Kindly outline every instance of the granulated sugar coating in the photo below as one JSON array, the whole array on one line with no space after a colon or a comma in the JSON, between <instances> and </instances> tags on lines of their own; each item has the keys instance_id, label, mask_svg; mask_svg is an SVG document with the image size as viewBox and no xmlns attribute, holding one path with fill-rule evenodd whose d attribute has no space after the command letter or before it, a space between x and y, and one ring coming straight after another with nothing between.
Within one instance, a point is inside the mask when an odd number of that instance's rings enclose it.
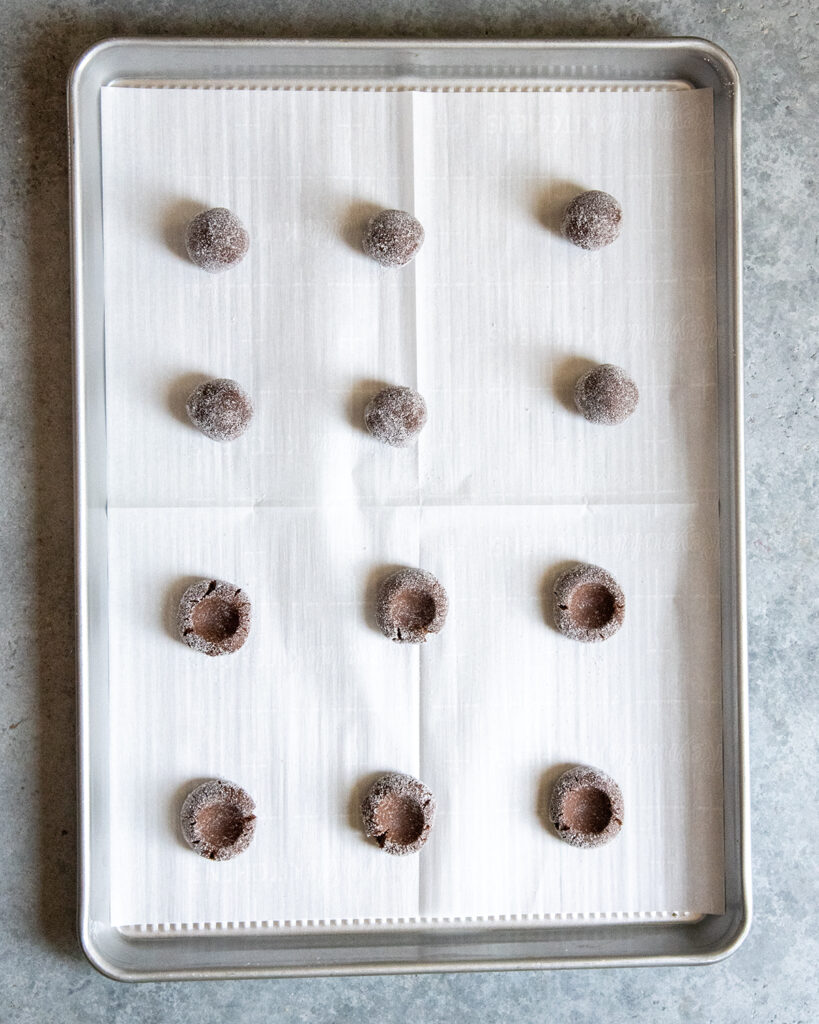
<instances>
[{"instance_id":1,"label":"granulated sugar coating","mask_svg":"<svg viewBox=\"0 0 819 1024\"><path fill-rule=\"evenodd\" d=\"M577 408L586 419L594 423L614 425L624 422L636 409L639 399L639 393L636 383L618 366L611 364L601 364L581 376L576 383L574 397Z\"/></svg>"},{"instance_id":2,"label":"granulated sugar coating","mask_svg":"<svg viewBox=\"0 0 819 1024\"><path fill-rule=\"evenodd\" d=\"M215 779L204 783L194 789L185 800L180 813L180 821L183 837L193 850L201 856L211 860L225 861L234 857L248 848L255 834L256 820L254 813L255 803L246 791L238 785L224 780Z\"/></svg>"},{"instance_id":3,"label":"granulated sugar coating","mask_svg":"<svg viewBox=\"0 0 819 1024\"><path fill-rule=\"evenodd\" d=\"M210 273L218 273L237 265L245 256L249 247L249 235L239 218L226 208L213 208L199 214L191 220L187 227L185 240L187 253L193 263Z\"/></svg>"},{"instance_id":4,"label":"granulated sugar coating","mask_svg":"<svg viewBox=\"0 0 819 1024\"><path fill-rule=\"evenodd\" d=\"M203 579L188 587L181 598L177 616L177 627L180 638L192 649L210 656L217 656L238 651L248 638L251 622L251 604L243 590L225 581Z\"/></svg>"},{"instance_id":5,"label":"granulated sugar coating","mask_svg":"<svg viewBox=\"0 0 819 1024\"><path fill-rule=\"evenodd\" d=\"M411 261L420 249L424 240L424 229L418 220L409 213L398 210L385 210L373 217L368 223L363 242L363 248L366 253L384 267L400 267Z\"/></svg>"},{"instance_id":6,"label":"granulated sugar coating","mask_svg":"<svg viewBox=\"0 0 819 1024\"><path fill-rule=\"evenodd\" d=\"M583 193L572 200L565 209L561 226L562 235L576 245L586 250L597 250L614 242L618 236L621 228L622 210L616 199L606 192L594 190Z\"/></svg>"},{"instance_id":7,"label":"granulated sugar coating","mask_svg":"<svg viewBox=\"0 0 819 1024\"><path fill-rule=\"evenodd\" d=\"M405 568L393 573L382 582L378 594L376 612L377 623L385 636L398 643L424 643L428 635L437 633L443 628L448 610L448 598L445 590L432 573L416 568Z\"/></svg>"},{"instance_id":8,"label":"granulated sugar coating","mask_svg":"<svg viewBox=\"0 0 819 1024\"><path fill-rule=\"evenodd\" d=\"M214 441L225 442L235 440L245 432L251 421L254 411L252 402L249 396L235 380L219 378L202 383L192 392L186 403L187 413L191 421L201 432Z\"/></svg>"},{"instance_id":9,"label":"granulated sugar coating","mask_svg":"<svg viewBox=\"0 0 819 1024\"><path fill-rule=\"evenodd\" d=\"M427 408L424 398L416 391L408 387L389 387L381 391L370 400L365 409L364 418L367 429L373 436L384 443L394 447L406 447L414 441L427 421Z\"/></svg>"},{"instance_id":10,"label":"granulated sugar coating","mask_svg":"<svg viewBox=\"0 0 819 1024\"><path fill-rule=\"evenodd\" d=\"M606 844L618 834L623 822L623 798L620 788L612 778L597 768L585 765L576 765L563 773L556 782L552 790L549 807L549 817L561 839L573 846L588 849Z\"/></svg>"},{"instance_id":11,"label":"granulated sugar coating","mask_svg":"<svg viewBox=\"0 0 819 1024\"><path fill-rule=\"evenodd\" d=\"M568 638L583 642L598 642L609 638L615 634L623 624L625 612L625 595L616 580L604 569L595 565L581 563L561 574L555 582L553 610L556 628Z\"/></svg>"},{"instance_id":12,"label":"granulated sugar coating","mask_svg":"<svg viewBox=\"0 0 819 1024\"><path fill-rule=\"evenodd\" d=\"M370 787L361 804L365 834L374 839L385 852L395 855L404 855L418 851L426 842L434 822L436 803L434 796L422 782L412 776L401 773L388 773L381 777Z\"/></svg>"}]
</instances>

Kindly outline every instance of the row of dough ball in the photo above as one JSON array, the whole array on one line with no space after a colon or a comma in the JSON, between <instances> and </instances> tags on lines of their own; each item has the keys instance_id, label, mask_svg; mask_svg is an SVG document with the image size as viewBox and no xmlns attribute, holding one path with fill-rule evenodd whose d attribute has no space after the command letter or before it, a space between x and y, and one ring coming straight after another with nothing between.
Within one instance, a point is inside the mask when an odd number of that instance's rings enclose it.
<instances>
[{"instance_id":1,"label":"row of dough ball","mask_svg":"<svg viewBox=\"0 0 819 1024\"><path fill-rule=\"evenodd\" d=\"M250 425L254 412L252 399L237 381L226 378L215 378L198 385L187 399L186 408L189 419L206 437L218 442L232 441L241 437ZM635 410L640 399L636 383L621 368L611 364L600 364L582 375L576 382L574 396L577 409L589 422L611 425L622 424ZM364 424L371 435L386 445L403 448L414 443L427 421L427 405L422 395L414 389L404 386L390 386L379 391L368 403L364 412Z\"/></svg>"},{"instance_id":2,"label":"row of dough ball","mask_svg":"<svg viewBox=\"0 0 819 1024\"><path fill-rule=\"evenodd\" d=\"M617 835L623 823L623 796L617 783L602 770L586 765L575 765L562 773L552 787L548 810L548 817L558 837L573 846L588 849L604 845ZM227 861L247 849L254 838L256 827L255 802L241 786L223 779L212 779L197 786L185 799L180 814L181 831L186 842L197 853L208 860ZM368 789L360 805L364 832L385 852L394 855L405 855L417 852L426 844L434 824L437 805L434 795L422 781L405 773L389 772L376 779Z\"/></svg>"},{"instance_id":3,"label":"row of dough ball","mask_svg":"<svg viewBox=\"0 0 819 1024\"><path fill-rule=\"evenodd\" d=\"M219 656L236 652L244 645L250 633L252 612L250 599L243 589L223 580L203 579L190 585L182 595L177 612L177 631L181 640L194 650L209 656ZM614 577L602 567L586 563L579 563L559 574L553 588L553 614L555 627L565 636L578 642L591 643L609 639L621 628L625 617L625 595ZM378 627L387 638L399 644L423 643L444 628L449 609L447 591L432 573L420 568L406 567L389 574L381 583L377 593L375 617Z\"/></svg>"},{"instance_id":4,"label":"row of dough ball","mask_svg":"<svg viewBox=\"0 0 819 1024\"><path fill-rule=\"evenodd\" d=\"M186 251L192 262L207 272L219 273L238 265L250 249L250 236L239 217L226 208L217 207L201 212L190 221L185 232ZM584 250L596 250L613 243L621 232L622 210L614 196L599 190L591 190L572 198L562 215L561 231L565 238ZM419 220L405 210L388 209L380 212L369 220L362 238L363 251L382 266L392 268L404 266L415 257L423 245L425 232Z\"/></svg>"}]
</instances>

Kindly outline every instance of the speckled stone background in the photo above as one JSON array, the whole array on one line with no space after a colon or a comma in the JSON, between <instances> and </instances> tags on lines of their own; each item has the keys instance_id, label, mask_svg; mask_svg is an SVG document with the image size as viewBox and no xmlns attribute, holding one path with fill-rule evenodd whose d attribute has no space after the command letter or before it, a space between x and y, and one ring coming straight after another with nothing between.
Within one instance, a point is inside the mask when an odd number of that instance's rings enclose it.
<instances>
[{"instance_id":1,"label":"speckled stone background","mask_svg":"<svg viewBox=\"0 0 819 1024\"><path fill-rule=\"evenodd\" d=\"M287 1022L538 1021L606 1022L667 1021L812 1023L819 1020L817 914L817 590L817 391L819 387L817 281L817 19L817 0L643 0L620 4L588 0L413 0L4 0L0 7L0 170L2 241L0 272L0 538L1 606L0 789L0 1020L12 1022ZM713 967L327 980L122 985L102 978L85 962L75 939L75 804L71 399L65 79L73 59L98 38L140 34L212 35L502 37L698 35L719 43L735 58L744 82L744 156L748 533L755 924L749 939L732 958Z\"/></svg>"}]
</instances>

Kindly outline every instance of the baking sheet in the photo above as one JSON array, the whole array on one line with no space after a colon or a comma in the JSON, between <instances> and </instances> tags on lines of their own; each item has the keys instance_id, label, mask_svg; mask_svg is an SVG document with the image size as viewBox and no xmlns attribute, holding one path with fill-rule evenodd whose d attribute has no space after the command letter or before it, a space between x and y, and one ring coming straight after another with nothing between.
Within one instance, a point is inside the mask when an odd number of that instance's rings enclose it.
<instances>
[{"instance_id":1,"label":"baking sheet","mask_svg":"<svg viewBox=\"0 0 819 1024\"><path fill-rule=\"evenodd\" d=\"M708 93L372 93L104 88L103 125L111 623L112 917L114 924L208 923L721 911L723 897L711 100ZM616 843L590 854L569 849L541 826L538 801L561 762L598 763L621 781L628 821ZM419 858L390 859L362 841L351 808L369 774L389 767L421 774L442 805L434 836ZM570 558L599 561L621 578L630 602L625 629L599 649L574 646L548 628L541 596L556 568ZM259 803L260 829L251 851L227 865L209 865L184 849L174 829L178 803L193 780L215 774L236 778ZM251 641L231 659L203 660L173 639L168 616L187 579L218 574L247 586L257 612ZM368 610L374 578L391 564L421 564L438 574L453 597L450 623L423 650L394 647L373 631ZM206 375L232 375L251 388L258 412L251 431L235 445L216 447L186 426L181 408L187 390ZM192 212L223 204L241 214L253 236L251 256L232 273L210 278L183 260L178 232ZM570 410L571 383L588 359L618 361L639 380L642 406L630 422L612 432L588 424ZM431 418L417 451L380 449L356 424L375 381L416 384L429 400ZM620 196L628 216L622 237L612 249L590 256L555 235L554 211L581 187L603 187ZM409 269L385 273L355 250L356 231L371 205L413 208L428 228L425 249Z\"/></svg>"}]
</instances>

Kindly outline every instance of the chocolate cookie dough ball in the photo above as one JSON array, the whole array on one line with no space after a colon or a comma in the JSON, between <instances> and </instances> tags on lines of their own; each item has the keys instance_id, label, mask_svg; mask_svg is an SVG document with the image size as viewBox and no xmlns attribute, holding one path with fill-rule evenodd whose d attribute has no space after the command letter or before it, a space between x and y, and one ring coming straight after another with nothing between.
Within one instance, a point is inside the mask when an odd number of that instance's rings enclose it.
<instances>
[{"instance_id":1,"label":"chocolate cookie dough ball","mask_svg":"<svg viewBox=\"0 0 819 1024\"><path fill-rule=\"evenodd\" d=\"M577 765L564 772L555 783L550 798L549 817L561 839L573 846L588 849L606 844L618 834L623 822L623 798L620 788L614 780L599 769L585 765Z\"/></svg>"},{"instance_id":2,"label":"chocolate cookie dough ball","mask_svg":"<svg viewBox=\"0 0 819 1024\"><path fill-rule=\"evenodd\" d=\"M213 208L199 214L190 221L186 230L185 242L188 255L192 262L207 272L218 273L235 266L243 259L249 249L249 235L239 218L226 208Z\"/></svg>"},{"instance_id":3,"label":"chocolate cookie dough ball","mask_svg":"<svg viewBox=\"0 0 819 1024\"><path fill-rule=\"evenodd\" d=\"M366 253L384 267L397 267L405 265L413 259L420 249L424 240L424 230L420 222L408 212L397 210L384 210L372 218L368 223L363 241L363 248Z\"/></svg>"},{"instance_id":4,"label":"chocolate cookie dough ball","mask_svg":"<svg viewBox=\"0 0 819 1024\"><path fill-rule=\"evenodd\" d=\"M623 423L636 409L639 399L639 392L636 384L621 368L612 364L601 364L581 376L576 382L574 395L576 407L589 422L610 425Z\"/></svg>"},{"instance_id":5,"label":"chocolate cookie dough ball","mask_svg":"<svg viewBox=\"0 0 819 1024\"><path fill-rule=\"evenodd\" d=\"M561 227L562 235L574 244L586 250L597 250L610 244L616 240L621 230L622 209L614 197L603 191L594 190L585 192L571 200L564 212Z\"/></svg>"},{"instance_id":6,"label":"chocolate cookie dough ball","mask_svg":"<svg viewBox=\"0 0 819 1024\"><path fill-rule=\"evenodd\" d=\"M625 612L625 595L616 580L604 569L595 565L582 563L561 574L555 582L553 604L555 624L559 631L569 638L583 642L598 642L609 638L615 634L623 624Z\"/></svg>"},{"instance_id":7,"label":"chocolate cookie dough ball","mask_svg":"<svg viewBox=\"0 0 819 1024\"><path fill-rule=\"evenodd\" d=\"M194 789L187 797L181 809L180 821L183 837L191 848L202 857L212 860L223 861L231 859L248 848L255 834L256 820L254 813L255 805L248 793L238 785L224 780L215 779L204 783Z\"/></svg>"},{"instance_id":8,"label":"chocolate cookie dough ball","mask_svg":"<svg viewBox=\"0 0 819 1024\"><path fill-rule=\"evenodd\" d=\"M249 396L235 380L219 378L207 381L197 387L186 401L186 411L191 421L201 432L214 441L223 442L235 440L246 431L252 419L254 411L252 402Z\"/></svg>"},{"instance_id":9,"label":"chocolate cookie dough ball","mask_svg":"<svg viewBox=\"0 0 819 1024\"><path fill-rule=\"evenodd\" d=\"M397 643L424 643L428 635L438 633L443 628L448 610L448 600L446 592L433 574L424 570L413 568L406 568L397 571L385 579L380 587L377 600L376 617L379 627L386 636Z\"/></svg>"},{"instance_id":10,"label":"chocolate cookie dough ball","mask_svg":"<svg viewBox=\"0 0 819 1024\"><path fill-rule=\"evenodd\" d=\"M430 790L419 780L409 775L400 773L388 773L377 780L370 788L362 801L361 808L366 836L373 838L385 852L395 855L404 855L418 851L426 842L434 822L436 802Z\"/></svg>"},{"instance_id":11,"label":"chocolate cookie dough ball","mask_svg":"<svg viewBox=\"0 0 819 1024\"><path fill-rule=\"evenodd\" d=\"M416 391L408 387L390 387L382 390L369 401L364 412L365 425L370 433L381 442L394 447L407 447L415 440L427 421L427 408L424 398Z\"/></svg>"},{"instance_id":12,"label":"chocolate cookie dough ball","mask_svg":"<svg viewBox=\"0 0 819 1024\"><path fill-rule=\"evenodd\" d=\"M225 581L204 579L188 587L181 599L177 617L177 627L180 638L192 649L210 656L218 656L238 651L248 638L251 622L251 604L243 590Z\"/></svg>"}]
</instances>

